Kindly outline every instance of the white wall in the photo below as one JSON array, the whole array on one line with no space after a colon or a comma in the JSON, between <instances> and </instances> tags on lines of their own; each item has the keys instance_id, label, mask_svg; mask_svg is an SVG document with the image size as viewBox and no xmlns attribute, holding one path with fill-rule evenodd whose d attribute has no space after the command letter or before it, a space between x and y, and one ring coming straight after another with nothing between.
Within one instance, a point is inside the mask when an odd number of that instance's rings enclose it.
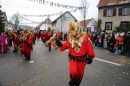
<instances>
[{"instance_id":1,"label":"white wall","mask_svg":"<svg viewBox=\"0 0 130 86\"><path fill-rule=\"evenodd\" d=\"M95 27L94 27L96 23L94 19L93 19L88 23L87 27L91 27L91 31L94 32Z\"/></svg>"},{"instance_id":2,"label":"white wall","mask_svg":"<svg viewBox=\"0 0 130 86\"><path fill-rule=\"evenodd\" d=\"M13 26L10 24L8 24L7 29L8 30L13 30Z\"/></svg>"},{"instance_id":3,"label":"white wall","mask_svg":"<svg viewBox=\"0 0 130 86\"><path fill-rule=\"evenodd\" d=\"M68 32L67 26L69 22L76 20L68 13L65 13L65 14L57 20L56 25L56 30L57 28L60 32L61 30L61 25L63 27L62 30L62 32ZM61 22L61 18L62 18L63 22Z\"/></svg>"},{"instance_id":4,"label":"white wall","mask_svg":"<svg viewBox=\"0 0 130 86\"><path fill-rule=\"evenodd\" d=\"M50 24L43 24L40 26L40 30L45 30L46 28L46 31L48 27L52 27L51 26Z\"/></svg>"}]
</instances>

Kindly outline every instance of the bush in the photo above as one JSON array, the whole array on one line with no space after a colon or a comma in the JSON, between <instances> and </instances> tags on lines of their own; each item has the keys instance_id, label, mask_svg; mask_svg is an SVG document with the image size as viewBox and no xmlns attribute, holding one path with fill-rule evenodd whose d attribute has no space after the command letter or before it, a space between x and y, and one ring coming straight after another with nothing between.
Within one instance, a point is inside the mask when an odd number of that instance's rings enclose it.
<instances>
[{"instance_id":1,"label":"bush","mask_svg":"<svg viewBox=\"0 0 130 86\"><path fill-rule=\"evenodd\" d=\"M116 29L112 32L126 32L130 31L130 23L129 26L127 29L125 29L122 27L120 26L114 28Z\"/></svg>"}]
</instances>

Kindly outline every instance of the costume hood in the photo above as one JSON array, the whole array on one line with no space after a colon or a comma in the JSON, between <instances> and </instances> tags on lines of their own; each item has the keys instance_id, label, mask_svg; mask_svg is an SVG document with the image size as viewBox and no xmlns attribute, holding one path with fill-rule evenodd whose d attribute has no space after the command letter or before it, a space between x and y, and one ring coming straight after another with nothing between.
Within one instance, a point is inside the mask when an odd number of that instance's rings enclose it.
<instances>
[{"instance_id":1,"label":"costume hood","mask_svg":"<svg viewBox=\"0 0 130 86\"><path fill-rule=\"evenodd\" d=\"M71 45L72 43L72 48L77 52L79 52L83 41L84 41L86 34L86 32L84 32L83 33L82 28L79 22L77 22L73 21L69 23L68 26L69 33L68 40ZM71 33L74 31L76 31L76 36L75 36Z\"/></svg>"}]
</instances>

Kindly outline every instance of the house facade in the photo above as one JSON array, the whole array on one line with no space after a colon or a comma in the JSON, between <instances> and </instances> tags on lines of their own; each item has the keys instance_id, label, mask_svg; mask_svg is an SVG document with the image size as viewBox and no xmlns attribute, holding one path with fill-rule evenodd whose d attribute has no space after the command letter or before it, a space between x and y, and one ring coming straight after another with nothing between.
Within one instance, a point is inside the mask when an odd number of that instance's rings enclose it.
<instances>
[{"instance_id":1,"label":"house facade","mask_svg":"<svg viewBox=\"0 0 130 86\"><path fill-rule=\"evenodd\" d=\"M85 20L81 21L80 20L80 24L84 30L84 31L91 30L93 32L95 32L95 28L96 22L94 19L95 18L90 18L92 19L87 19L84 21Z\"/></svg>"},{"instance_id":2,"label":"house facade","mask_svg":"<svg viewBox=\"0 0 130 86\"><path fill-rule=\"evenodd\" d=\"M69 22L76 20L78 20L69 12L67 11L64 13L52 22L52 29L56 30L60 30L58 31L65 33L63 32L68 32L67 26Z\"/></svg>"},{"instance_id":3,"label":"house facade","mask_svg":"<svg viewBox=\"0 0 130 86\"><path fill-rule=\"evenodd\" d=\"M123 30L124 29L128 29L130 22L130 0L106 0L108 1L104 0L100 0L97 7L98 7L98 18L102 20L101 29L104 30L104 28L107 32L111 32L115 30L117 26L118 27L121 26Z\"/></svg>"},{"instance_id":4,"label":"house facade","mask_svg":"<svg viewBox=\"0 0 130 86\"><path fill-rule=\"evenodd\" d=\"M8 22L8 26L7 29L9 30L13 30L14 28L14 24L13 24L10 22Z\"/></svg>"},{"instance_id":5,"label":"house facade","mask_svg":"<svg viewBox=\"0 0 130 86\"><path fill-rule=\"evenodd\" d=\"M45 21L43 21L34 28L36 29L43 30L47 30L48 27L51 27L51 21L48 17Z\"/></svg>"}]
</instances>

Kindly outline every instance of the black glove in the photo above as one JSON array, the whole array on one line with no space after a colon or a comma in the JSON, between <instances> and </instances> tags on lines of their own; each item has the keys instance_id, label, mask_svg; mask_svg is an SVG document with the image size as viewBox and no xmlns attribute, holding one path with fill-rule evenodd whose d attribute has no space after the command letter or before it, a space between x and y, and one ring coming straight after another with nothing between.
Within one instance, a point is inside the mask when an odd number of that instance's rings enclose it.
<instances>
[{"instance_id":1,"label":"black glove","mask_svg":"<svg viewBox=\"0 0 130 86\"><path fill-rule=\"evenodd\" d=\"M86 60L87 64L91 64L92 62L92 57L90 56L89 55L87 59L86 57Z\"/></svg>"},{"instance_id":2,"label":"black glove","mask_svg":"<svg viewBox=\"0 0 130 86\"><path fill-rule=\"evenodd\" d=\"M63 44L58 40L56 40L56 43L58 47L62 47Z\"/></svg>"},{"instance_id":3,"label":"black glove","mask_svg":"<svg viewBox=\"0 0 130 86\"><path fill-rule=\"evenodd\" d=\"M31 44L26 44L28 45L26 46L30 48L31 46Z\"/></svg>"}]
</instances>

